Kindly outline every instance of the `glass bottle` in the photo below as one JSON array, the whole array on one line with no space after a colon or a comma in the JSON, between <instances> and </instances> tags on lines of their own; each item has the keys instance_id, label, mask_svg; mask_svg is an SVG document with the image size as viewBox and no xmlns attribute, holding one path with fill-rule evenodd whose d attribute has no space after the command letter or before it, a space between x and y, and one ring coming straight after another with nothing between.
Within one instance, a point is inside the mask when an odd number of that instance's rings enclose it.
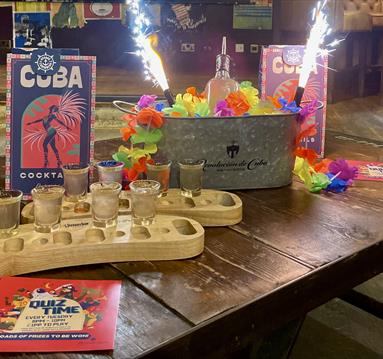
<instances>
[{"instance_id":1,"label":"glass bottle","mask_svg":"<svg viewBox=\"0 0 383 359\"><path fill-rule=\"evenodd\" d=\"M207 84L205 88L205 95L209 104L210 109L212 114L214 113L214 108L218 101L223 100L231 93L239 90L239 84L235 80L230 78L230 56L226 54L226 37L223 37L221 54L217 55L216 60L216 73L215 77L210 80Z\"/></svg>"}]
</instances>

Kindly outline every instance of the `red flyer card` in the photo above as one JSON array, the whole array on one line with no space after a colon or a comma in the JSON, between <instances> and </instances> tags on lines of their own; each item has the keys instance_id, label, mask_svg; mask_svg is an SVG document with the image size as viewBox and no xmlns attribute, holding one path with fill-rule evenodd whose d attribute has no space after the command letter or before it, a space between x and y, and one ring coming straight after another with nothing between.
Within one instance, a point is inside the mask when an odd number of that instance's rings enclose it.
<instances>
[{"instance_id":1,"label":"red flyer card","mask_svg":"<svg viewBox=\"0 0 383 359\"><path fill-rule=\"evenodd\" d=\"M108 350L114 348L114 340L120 293L121 281L103 280L66 280L13 277L2 277L0 281L0 352L52 352L98 350Z\"/></svg>"},{"instance_id":2,"label":"red flyer card","mask_svg":"<svg viewBox=\"0 0 383 359\"><path fill-rule=\"evenodd\" d=\"M355 179L357 180L376 181L383 181L383 163L381 162L355 161L357 160L347 160L347 162L350 166L354 166L358 168L358 173Z\"/></svg>"}]
</instances>

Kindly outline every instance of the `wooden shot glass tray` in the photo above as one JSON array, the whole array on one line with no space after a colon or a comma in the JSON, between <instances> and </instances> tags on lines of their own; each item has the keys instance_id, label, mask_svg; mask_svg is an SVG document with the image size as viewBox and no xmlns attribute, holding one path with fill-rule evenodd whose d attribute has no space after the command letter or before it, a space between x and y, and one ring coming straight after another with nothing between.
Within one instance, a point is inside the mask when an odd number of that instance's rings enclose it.
<instances>
[{"instance_id":1,"label":"wooden shot glass tray","mask_svg":"<svg viewBox=\"0 0 383 359\"><path fill-rule=\"evenodd\" d=\"M170 189L166 197L162 197L157 200L157 213L184 216L196 220L203 226L224 226L238 224L242 219L242 201L237 195L227 192L216 190L204 189L199 197L188 198L182 197L179 189ZM87 206L87 211L82 212L75 209L75 204L63 201L62 219L87 218L91 216L91 198L89 193L84 205ZM130 199L129 192L123 190L120 200L120 215L125 215L131 213ZM22 212L23 222L30 223L34 221L33 212L33 204L29 203L23 208Z\"/></svg>"},{"instance_id":2,"label":"wooden shot glass tray","mask_svg":"<svg viewBox=\"0 0 383 359\"><path fill-rule=\"evenodd\" d=\"M204 244L204 229L198 222L187 218L163 215L157 215L155 224L148 226L138 226L131 228L131 221L130 216L121 216L116 230L107 230L92 228L90 219L78 219L63 221L60 231L47 234L35 232L32 224L20 225L18 234L13 237L0 241L0 276L10 276L57 268L99 263L154 260L169 260L184 259L196 256L203 252Z\"/></svg>"}]
</instances>

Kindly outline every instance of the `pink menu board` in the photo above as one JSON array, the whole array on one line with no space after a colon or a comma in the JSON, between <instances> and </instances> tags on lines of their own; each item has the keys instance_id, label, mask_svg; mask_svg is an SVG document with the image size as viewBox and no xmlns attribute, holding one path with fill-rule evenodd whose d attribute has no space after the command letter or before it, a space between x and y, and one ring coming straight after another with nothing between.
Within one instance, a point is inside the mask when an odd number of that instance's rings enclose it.
<instances>
[{"instance_id":1,"label":"pink menu board","mask_svg":"<svg viewBox=\"0 0 383 359\"><path fill-rule=\"evenodd\" d=\"M282 97L290 101L294 100L294 97L298 83L305 46L286 46L272 45L262 49L261 63L260 68L260 86L262 99L266 100L267 96L278 97ZM308 102L315 99L323 103L323 107L320 109L308 119L309 124L317 123L317 134L308 139L308 147L314 149L322 158L324 154L325 124L326 120L327 86L327 70L328 60L327 56L319 56L317 59L317 65L311 73L303 96L302 103Z\"/></svg>"}]
</instances>

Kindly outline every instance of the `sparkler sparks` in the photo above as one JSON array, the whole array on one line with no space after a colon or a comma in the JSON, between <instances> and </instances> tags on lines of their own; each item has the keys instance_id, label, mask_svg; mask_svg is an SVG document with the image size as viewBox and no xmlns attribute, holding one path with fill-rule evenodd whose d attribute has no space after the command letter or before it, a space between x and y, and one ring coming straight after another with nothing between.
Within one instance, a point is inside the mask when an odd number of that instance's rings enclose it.
<instances>
[{"instance_id":1,"label":"sparkler sparks","mask_svg":"<svg viewBox=\"0 0 383 359\"><path fill-rule=\"evenodd\" d=\"M304 89L308 81L311 72L316 65L316 60L317 56L327 54L335 51L335 47L342 41L337 39L328 44L325 44L326 37L331 34L332 30L327 20L326 7L329 0L320 0L312 12L312 17L313 25L310 31L309 37L307 41L305 52L303 58L301 72L299 79L299 83L295 97L296 104L299 106L303 95Z\"/></svg>"},{"instance_id":2,"label":"sparkler sparks","mask_svg":"<svg viewBox=\"0 0 383 359\"><path fill-rule=\"evenodd\" d=\"M327 4L327 0L322 1L318 1L317 6L313 9L312 16L314 23L310 31L310 34L306 45L306 49L303 58L301 73L299 80L299 86L304 88L308 80L310 74L312 70L316 64L316 58L319 54L323 54L323 51L321 47L324 43L325 37L329 35L332 30L329 25L327 20L327 16L324 10Z\"/></svg>"},{"instance_id":3,"label":"sparkler sparks","mask_svg":"<svg viewBox=\"0 0 383 359\"><path fill-rule=\"evenodd\" d=\"M134 25L132 30L137 49L135 53L137 55L141 58L144 68L145 80L152 80L155 85L159 85L165 93L170 93L169 86L161 59L159 55L153 48L157 46L158 40L156 34L151 34L147 31L150 27L150 21L146 16L141 5L140 0L126 0L127 5L129 5L129 9L134 17Z\"/></svg>"}]
</instances>

